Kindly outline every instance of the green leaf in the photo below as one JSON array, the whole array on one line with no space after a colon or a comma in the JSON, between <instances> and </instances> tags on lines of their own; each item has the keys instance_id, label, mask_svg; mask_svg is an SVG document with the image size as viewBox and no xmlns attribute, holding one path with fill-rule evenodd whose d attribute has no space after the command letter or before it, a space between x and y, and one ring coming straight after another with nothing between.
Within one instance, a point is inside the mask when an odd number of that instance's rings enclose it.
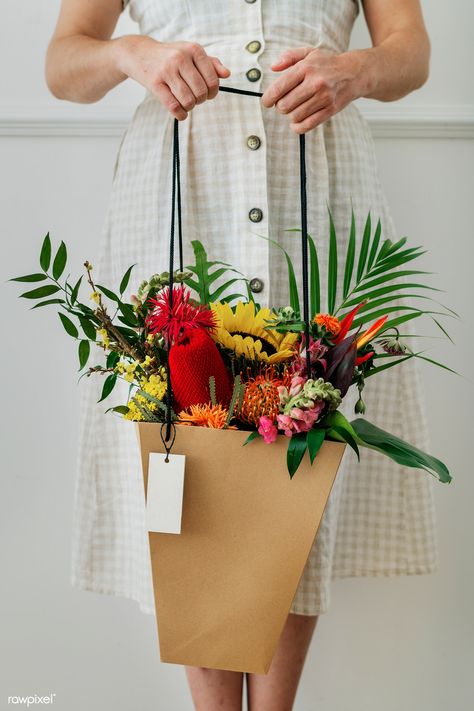
<instances>
[{"instance_id":1,"label":"green leaf","mask_svg":"<svg viewBox=\"0 0 474 711\"><path fill-rule=\"evenodd\" d=\"M124 323L132 327L138 327L138 321L132 306L128 304L120 303L119 302L118 307L124 318Z\"/></svg>"},{"instance_id":2,"label":"green leaf","mask_svg":"<svg viewBox=\"0 0 474 711\"><path fill-rule=\"evenodd\" d=\"M97 289L98 289L106 296L110 299L116 302L120 302L120 300L118 296L113 292L107 288L103 286L99 285L97 285Z\"/></svg>"},{"instance_id":3,"label":"green leaf","mask_svg":"<svg viewBox=\"0 0 474 711\"><path fill-rule=\"evenodd\" d=\"M54 279L58 280L62 274L66 265L67 257L67 251L65 243L62 240L55 256L52 269L52 272Z\"/></svg>"},{"instance_id":4,"label":"green leaf","mask_svg":"<svg viewBox=\"0 0 474 711\"><path fill-rule=\"evenodd\" d=\"M351 433L350 430L345 427L341 426L333 426L328 432L328 437L333 437L335 434L340 435L341 439L347 443L353 449L356 454L359 461L360 461L360 455L358 447L356 440Z\"/></svg>"},{"instance_id":5,"label":"green leaf","mask_svg":"<svg viewBox=\"0 0 474 711\"><path fill-rule=\"evenodd\" d=\"M249 443L260 436L259 432L258 431L254 431L250 433L243 444L243 446L247 445Z\"/></svg>"},{"instance_id":6,"label":"green leaf","mask_svg":"<svg viewBox=\"0 0 474 711\"><path fill-rule=\"evenodd\" d=\"M359 439L363 445L381 452L403 466L422 469L437 477L441 483L449 483L452 479L446 466L442 461L408 443L392 434L387 432L362 418L356 418L351 423Z\"/></svg>"},{"instance_id":7,"label":"green leaf","mask_svg":"<svg viewBox=\"0 0 474 711\"><path fill-rule=\"evenodd\" d=\"M120 294L122 295L126 289L129 283L131 273L135 265L133 265L128 268L123 277L120 283L119 290Z\"/></svg>"},{"instance_id":8,"label":"green leaf","mask_svg":"<svg viewBox=\"0 0 474 711\"><path fill-rule=\"evenodd\" d=\"M338 261L337 252L337 240L335 228L331 212L328 207L330 226L329 247L328 266L328 312L332 314L334 312L337 290L337 265Z\"/></svg>"},{"instance_id":9,"label":"green leaf","mask_svg":"<svg viewBox=\"0 0 474 711\"><path fill-rule=\"evenodd\" d=\"M111 372L105 380L102 390L101 396L98 402L100 402L107 398L114 388L117 380L117 374Z\"/></svg>"},{"instance_id":10,"label":"green leaf","mask_svg":"<svg viewBox=\"0 0 474 711\"><path fill-rule=\"evenodd\" d=\"M78 347L79 366L80 364L79 370L83 369L87 362L90 354L90 344L88 340L81 340Z\"/></svg>"},{"instance_id":11,"label":"green leaf","mask_svg":"<svg viewBox=\"0 0 474 711\"><path fill-rule=\"evenodd\" d=\"M392 294L399 289L412 288L419 288L440 291L442 290L426 285L422 285L414 283L400 283L373 290L373 291L359 295L355 298L345 302L344 307L348 307L357 305L363 300L376 298L388 294ZM397 298L392 296L391 298Z\"/></svg>"},{"instance_id":12,"label":"green leaf","mask_svg":"<svg viewBox=\"0 0 474 711\"><path fill-rule=\"evenodd\" d=\"M47 279L47 275L42 273L36 273L28 275L14 278L13 278L8 281L25 282L38 282Z\"/></svg>"},{"instance_id":13,"label":"green leaf","mask_svg":"<svg viewBox=\"0 0 474 711\"><path fill-rule=\"evenodd\" d=\"M385 273L377 278L373 279L369 282L365 282L365 281L353 290L355 294L356 293L362 290L370 289L380 284L395 280L402 277L409 276L417 274L428 274L432 273L420 270L397 270L397 271Z\"/></svg>"},{"instance_id":14,"label":"green leaf","mask_svg":"<svg viewBox=\"0 0 474 711\"><path fill-rule=\"evenodd\" d=\"M92 322L84 316L80 315L78 318L80 322L81 327L88 339L95 341L96 339L96 330Z\"/></svg>"},{"instance_id":15,"label":"green leaf","mask_svg":"<svg viewBox=\"0 0 474 711\"><path fill-rule=\"evenodd\" d=\"M380 372L396 365L415 356L415 354L411 353L399 358L393 356L394 360L388 363L381 366L377 366L367 371L364 375L365 379ZM378 354L377 356L374 358L378 358Z\"/></svg>"},{"instance_id":16,"label":"green leaf","mask_svg":"<svg viewBox=\"0 0 474 711\"><path fill-rule=\"evenodd\" d=\"M107 356L106 363L106 367L109 368L113 368L116 366L120 359L120 354L114 351L110 351Z\"/></svg>"},{"instance_id":17,"label":"green leaf","mask_svg":"<svg viewBox=\"0 0 474 711\"><path fill-rule=\"evenodd\" d=\"M381 233L381 223L379 218L374 235L367 264L367 270L371 269L375 261L377 252L379 245Z\"/></svg>"},{"instance_id":18,"label":"green leaf","mask_svg":"<svg viewBox=\"0 0 474 711\"><path fill-rule=\"evenodd\" d=\"M358 265L357 272L357 282L361 279L364 273L368 254L371 236L371 213L369 212L367 217L360 249Z\"/></svg>"},{"instance_id":19,"label":"green leaf","mask_svg":"<svg viewBox=\"0 0 474 711\"><path fill-rule=\"evenodd\" d=\"M36 304L32 307L31 306L31 310L34 309L45 306L55 304L61 304L65 303L63 299L52 299L44 301L43 301Z\"/></svg>"},{"instance_id":20,"label":"green leaf","mask_svg":"<svg viewBox=\"0 0 474 711\"><path fill-rule=\"evenodd\" d=\"M73 288L71 292L70 298L72 305L76 302L79 290L82 280L83 276L81 275Z\"/></svg>"},{"instance_id":21,"label":"green leaf","mask_svg":"<svg viewBox=\"0 0 474 711\"><path fill-rule=\"evenodd\" d=\"M287 467L291 478L294 476L301 462L307 447L307 432L301 432L293 435L289 440L287 454Z\"/></svg>"},{"instance_id":22,"label":"green leaf","mask_svg":"<svg viewBox=\"0 0 474 711\"><path fill-rule=\"evenodd\" d=\"M282 251L285 257L287 265L290 302L290 304L294 311L297 318L300 318L300 309L298 289L294 268L290 256L282 246L276 241L263 235L257 235L272 244ZM291 231L298 231L296 230L288 230Z\"/></svg>"},{"instance_id":23,"label":"green leaf","mask_svg":"<svg viewBox=\"0 0 474 711\"><path fill-rule=\"evenodd\" d=\"M343 296L345 299L349 291L352 277L355 258L356 244L356 229L354 212L352 209L351 218L351 225L345 264L343 288Z\"/></svg>"},{"instance_id":24,"label":"green leaf","mask_svg":"<svg viewBox=\"0 0 474 711\"><path fill-rule=\"evenodd\" d=\"M49 284L24 293L20 295L20 298L37 299L46 297L56 293L60 291L60 287L53 284Z\"/></svg>"},{"instance_id":25,"label":"green leaf","mask_svg":"<svg viewBox=\"0 0 474 711\"><path fill-rule=\"evenodd\" d=\"M309 255L310 261L310 295L311 319L313 319L316 314L320 312L320 302L321 298L320 291L320 276L316 245L312 237L308 234Z\"/></svg>"},{"instance_id":26,"label":"green leaf","mask_svg":"<svg viewBox=\"0 0 474 711\"><path fill-rule=\"evenodd\" d=\"M71 337L76 338L78 337L78 330L75 325L64 313L58 312L59 317L65 330Z\"/></svg>"},{"instance_id":27,"label":"green leaf","mask_svg":"<svg viewBox=\"0 0 474 711\"><path fill-rule=\"evenodd\" d=\"M48 271L50 265L51 255L51 243L49 233L45 237L42 246L40 254L40 265L44 272Z\"/></svg>"},{"instance_id":28,"label":"green leaf","mask_svg":"<svg viewBox=\"0 0 474 711\"><path fill-rule=\"evenodd\" d=\"M225 290L233 284L242 280L238 278L234 278L229 280L219 287L210 296L210 302L214 302L218 301ZM226 302L230 297L226 297Z\"/></svg>"},{"instance_id":29,"label":"green leaf","mask_svg":"<svg viewBox=\"0 0 474 711\"><path fill-rule=\"evenodd\" d=\"M128 406L124 405L120 405L112 408L110 409L114 412L124 415L128 414L130 408Z\"/></svg>"},{"instance_id":30,"label":"green leaf","mask_svg":"<svg viewBox=\"0 0 474 711\"><path fill-rule=\"evenodd\" d=\"M324 429L319 428L309 430L307 434L307 445L311 463L312 464L325 439L326 433Z\"/></svg>"}]
</instances>

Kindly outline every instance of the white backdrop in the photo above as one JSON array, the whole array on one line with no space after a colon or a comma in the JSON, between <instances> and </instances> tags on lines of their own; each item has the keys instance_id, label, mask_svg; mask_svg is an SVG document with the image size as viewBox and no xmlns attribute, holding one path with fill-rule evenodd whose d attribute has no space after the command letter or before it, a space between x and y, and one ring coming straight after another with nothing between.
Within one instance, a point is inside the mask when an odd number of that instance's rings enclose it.
<instances>
[{"instance_id":1,"label":"white backdrop","mask_svg":"<svg viewBox=\"0 0 474 711\"><path fill-rule=\"evenodd\" d=\"M0 34L0 189L2 313L2 466L0 510L2 588L1 609L0 709L7 708L7 696L56 693L54 704L58 711L124 711L134 707L143 711L192 711L181 667L159 663L154 618L141 614L134 602L70 589L69 561L78 393L74 374L75 350L49 312L28 313L16 296L18 289L5 281L11 276L35 270L40 240L49 229L55 242L65 239L78 272L85 257L94 260L109 193L112 171L121 129L143 91L130 83L120 87L98 106L63 104L48 96L43 77L43 57L59 1L3 0ZM433 46L431 79L423 89L395 104L362 102L375 131L383 181L401 234L427 246L426 269L438 272L438 284L448 292L442 298L464 317L449 327L457 346L440 343L439 357L465 375L463 379L428 366L423 369L433 453L448 461L455 479L450 486L436 485L441 569L436 575L381 579L353 579L334 582L331 611L320 617L297 699L296 711L424 711L465 710L472 702L472 601L473 595L471 502L474 494L470 446L472 382L468 360L473 347L472 212L474 113L474 87L469 78L474 59L471 35L474 11L469 0L454 0L450 3L424 3ZM365 46L368 41L362 16L355 27L354 46ZM125 16L120 22L118 34L136 30Z\"/></svg>"}]
</instances>

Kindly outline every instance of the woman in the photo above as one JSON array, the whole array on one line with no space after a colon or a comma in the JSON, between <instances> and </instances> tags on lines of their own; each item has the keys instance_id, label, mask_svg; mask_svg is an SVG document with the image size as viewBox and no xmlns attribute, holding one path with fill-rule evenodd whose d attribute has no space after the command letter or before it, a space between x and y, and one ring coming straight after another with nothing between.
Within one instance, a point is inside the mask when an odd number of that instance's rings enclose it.
<instances>
[{"instance_id":1,"label":"woman","mask_svg":"<svg viewBox=\"0 0 474 711\"><path fill-rule=\"evenodd\" d=\"M173 118L179 118L183 185L185 264L190 262L189 242L194 238L202 239L213 258L231 262L248 276L261 304L284 305L287 301L285 264L279 251L258 235L277 239L299 265L298 240L286 229L299 226L297 133L307 133L308 229L317 237L321 266L327 262L328 204L333 212L340 245L344 251L353 206L360 235L368 211L381 220L385 237L397 237L379 179L370 130L352 102L362 96L390 102L421 86L427 80L430 48L418 0L364 0L364 11L373 43L370 49L348 51L350 32L360 8L355 0L276 2L269 0L234 0L224 3L200 0L124 0L142 34L110 39L122 9L122 0L63 0L57 27L48 50L46 68L48 85L55 97L78 102L95 102L129 77L148 90L124 136L117 159L98 272L103 283L116 283L128 266L136 262L136 281L166 267L166 250L169 233ZM291 709L317 617L328 609L331 577L432 573L437 563L431 483L424 472L409 472L370 452L358 466L346 453L268 675L247 675L249 708L258 711ZM79 588L137 599L144 611L153 612L140 465L134 433L117 418L105 416L95 404L99 385L88 382L85 388L76 495L72 583ZM366 386L369 419L426 449L427 444L417 368L411 364L389 371L382 384ZM196 709L241 709L243 674L198 668L186 668ZM264 92L262 99L218 92L219 83ZM354 401L347 399L347 413L351 415ZM402 409L409 398L408 416Z\"/></svg>"}]
</instances>

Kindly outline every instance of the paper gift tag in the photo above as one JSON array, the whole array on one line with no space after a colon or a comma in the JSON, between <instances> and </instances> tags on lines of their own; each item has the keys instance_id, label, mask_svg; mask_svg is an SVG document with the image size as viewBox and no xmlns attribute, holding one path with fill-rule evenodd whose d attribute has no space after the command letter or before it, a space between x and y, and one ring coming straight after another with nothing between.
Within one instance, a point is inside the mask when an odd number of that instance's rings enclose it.
<instances>
[{"instance_id":1,"label":"paper gift tag","mask_svg":"<svg viewBox=\"0 0 474 711\"><path fill-rule=\"evenodd\" d=\"M149 460L146 511L147 530L151 532L172 533L179 534L181 530L181 525L185 464L185 455L177 454L170 454L167 463L165 453L149 453Z\"/></svg>"}]
</instances>

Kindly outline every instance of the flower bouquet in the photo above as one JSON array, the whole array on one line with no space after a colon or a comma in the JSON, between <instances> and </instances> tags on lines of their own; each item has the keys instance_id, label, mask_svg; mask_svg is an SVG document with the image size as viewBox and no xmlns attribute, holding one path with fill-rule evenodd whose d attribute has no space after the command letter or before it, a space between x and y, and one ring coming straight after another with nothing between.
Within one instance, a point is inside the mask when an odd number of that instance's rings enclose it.
<instances>
[{"instance_id":1,"label":"flower bouquet","mask_svg":"<svg viewBox=\"0 0 474 711\"><path fill-rule=\"evenodd\" d=\"M381 239L380 220L373 233L369 213L357 255L355 221L353 213L342 284L337 284L338 242L330 213L327 310L323 313L316 242L308 235L310 251L310 324L305 333L293 264L287 252L289 304L275 308L258 305L245 277L227 263L209 260L202 242L192 241L195 263L173 274L174 287L170 290L168 272L155 274L141 284L128 300L124 298L134 266L128 268L116 290L94 282L92 265L85 261L85 279L90 289L90 305L79 298L83 277L72 283L69 276L61 283L67 260L66 245L62 242L51 265L51 240L47 234L40 253L40 272L12 279L19 282L43 282L20 297L38 302L32 307L59 306L58 314L66 333L78 342L79 367L85 376L104 377L100 402L111 396L119 379L130 385L129 401L108 408L112 413L135 422L166 423L167 413L175 425L248 431L244 444L259 439L271 446L281 434L287 441L287 466L290 478L296 473L307 449L312 464L325 440L347 443L359 458L361 446L375 449L402 465L425 469L444 483L451 479L445 464L360 417L349 422L339 409L350 387L359 390L354 413L364 415L363 389L367 380L411 358L421 358L444 368L451 369L410 348L399 327L419 317L430 318L445 335L439 316L457 316L454 312L438 304L437 310L425 310L416 305L403 305L404 297L434 301L425 292L435 288L426 284L401 281L399 277L418 277L426 272L404 268L424 253L420 247L406 247L406 237L396 242ZM86 368L95 345L104 352L104 362Z\"/></svg>"},{"instance_id":2,"label":"flower bouquet","mask_svg":"<svg viewBox=\"0 0 474 711\"><path fill-rule=\"evenodd\" d=\"M37 285L20 296L35 303L33 308L56 307L65 332L77 342L80 376L104 378L99 403L111 397L118 382L128 383L128 400L107 408L113 415L136 423L141 449L146 497L150 453L175 451L187 455L181 536L149 531L150 552L162 661L266 674L332 488L346 444L360 457L360 448L374 449L404 466L425 469L444 483L452 480L444 463L359 416L350 422L339 409L350 388L357 388L356 415L364 415L363 390L367 379L415 357L449 368L410 348L400 328L413 319L428 318L447 336L439 317L456 315L444 306L424 311L418 304L403 305L405 296L426 300L432 287L418 281L423 272L406 267L424 252L420 247L407 247L405 238L395 242L382 238L380 221L373 230L369 213L358 249L353 214L341 285L337 282L338 246L331 214L326 303L324 311L316 242L309 236L308 320L302 315L294 267L287 252L289 303L271 308L257 304L246 277L227 263L209 260L202 242L193 241L194 264L153 275L126 298L133 269L130 265L117 288L96 283L91 263L85 262L85 274L75 281L66 276L67 250L62 241L53 259L49 234L40 251L40 271L13 280ZM89 300L79 296L84 282L88 285ZM400 281L405 276L416 278L415 282Z\"/></svg>"}]
</instances>

